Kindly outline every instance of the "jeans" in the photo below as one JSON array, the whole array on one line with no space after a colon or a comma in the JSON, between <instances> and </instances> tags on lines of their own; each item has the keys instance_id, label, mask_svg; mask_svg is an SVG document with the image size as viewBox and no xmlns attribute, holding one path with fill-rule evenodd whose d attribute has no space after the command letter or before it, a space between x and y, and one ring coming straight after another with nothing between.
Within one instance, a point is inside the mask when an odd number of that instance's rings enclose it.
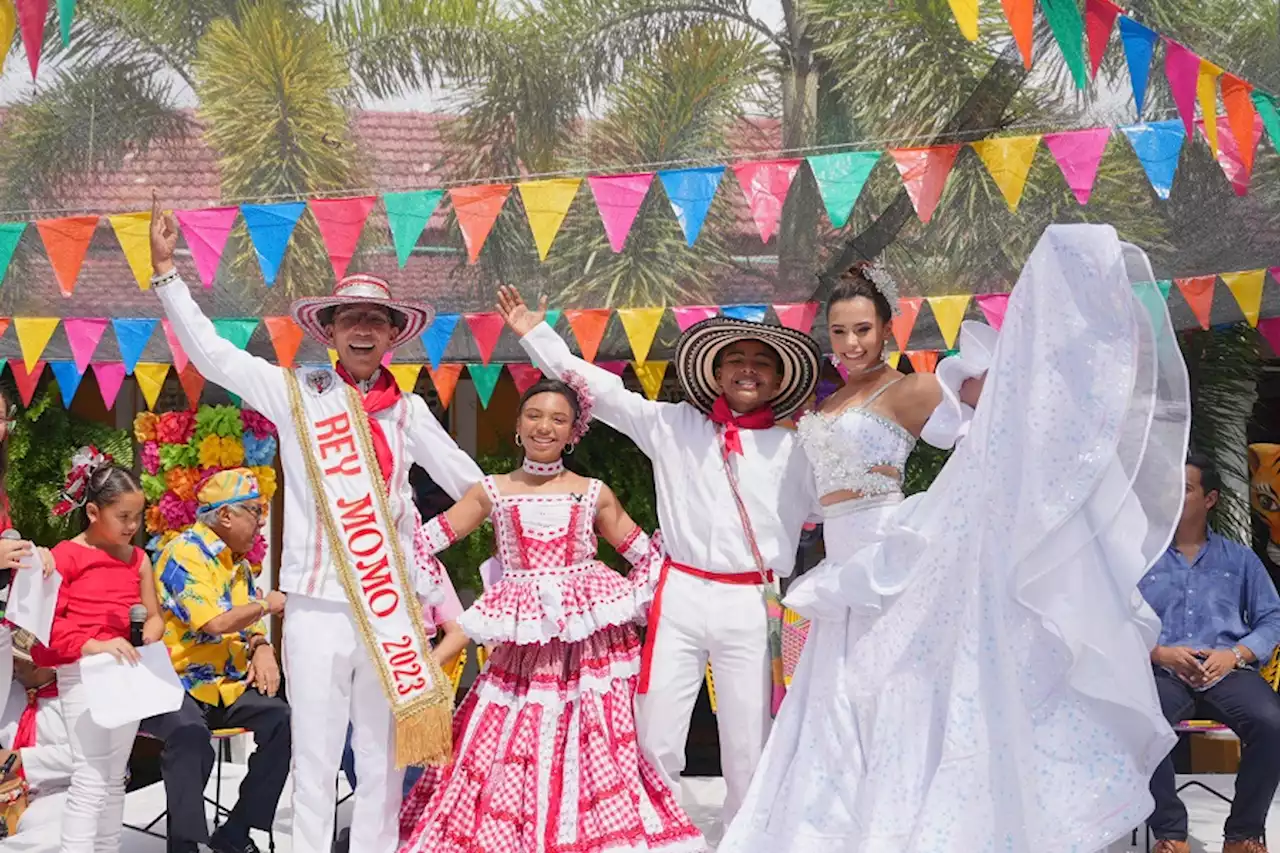
<instances>
[{"instance_id":1,"label":"jeans","mask_svg":"<svg viewBox=\"0 0 1280 853\"><path fill-rule=\"evenodd\" d=\"M343 756L341 764L341 769L351 789L355 789L356 784L355 761L351 743L352 729L348 726ZM410 766L405 769L403 784L403 796L407 796L423 773L423 767Z\"/></svg>"}]
</instances>

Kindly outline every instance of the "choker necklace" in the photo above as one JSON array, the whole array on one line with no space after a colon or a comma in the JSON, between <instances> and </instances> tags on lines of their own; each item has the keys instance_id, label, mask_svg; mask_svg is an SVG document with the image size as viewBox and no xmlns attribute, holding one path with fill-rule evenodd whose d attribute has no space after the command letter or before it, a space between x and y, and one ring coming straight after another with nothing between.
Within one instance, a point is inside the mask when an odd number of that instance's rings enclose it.
<instances>
[{"instance_id":1,"label":"choker necklace","mask_svg":"<svg viewBox=\"0 0 1280 853\"><path fill-rule=\"evenodd\" d=\"M522 463L522 470L531 475L541 477L552 477L564 471L565 466L562 458L549 463L542 463L531 460L526 456Z\"/></svg>"}]
</instances>

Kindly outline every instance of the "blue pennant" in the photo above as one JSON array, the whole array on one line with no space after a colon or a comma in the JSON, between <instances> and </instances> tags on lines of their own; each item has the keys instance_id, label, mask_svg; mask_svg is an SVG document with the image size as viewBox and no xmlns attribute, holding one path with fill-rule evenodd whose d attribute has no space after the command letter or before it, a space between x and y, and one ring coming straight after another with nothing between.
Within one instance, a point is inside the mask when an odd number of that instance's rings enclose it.
<instances>
[{"instance_id":1,"label":"blue pennant","mask_svg":"<svg viewBox=\"0 0 1280 853\"><path fill-rule=\"evenodd\" d=\"M1124 48L1129 71L1138 115L1142 114L1154 47L1158 39L1157 33L1126 16L1122 15L1119 20L1119 29Z\"/></svg>"},{"instance_id":2,"label":"blue pennant","mask_svg":"<svg viewBox=\"0 0 1280 853\"><path fill-rule=\"evenodd\" d=\"M764 322L768 306L761 304L746 304L744 305L736 305L722 306L721 311L725 316L749 322Z\"/></svg>"},{"instance_id":3,"label":"blue pennant","mask_svg":"<svg viewBox=\"0 0 1280 853\"><path fill-rule=\"evenodd\" d=\"M121 359L125 366L127 375L132 375L151 337L157 323L156 318L113 318L111 322L116 337Z\"/></svg>"},{"instance_id":4,"label":"blue pennant","mask_svg":"<svg viewBox=\"0 0 1280 853\"><path fill-rule=\"evenodd\" d=\"M700 232L724 172L725 166L715 166L686 169L659 171L658 175L689 246L693 246Z\"/></svg>"},{"instance_id":5,"label":"blue pennant","mask_svg":"<svg viewBox=\"0 0 1280 853\"><path fill-rule=\"evenodd\" d=\"M1185 130L1181 120L1168 120L1120 127L1120 129L1129 140L1147 175L1156 194L1163 200L1168 200L1185 138Z\"/></svg>"},{"instance_id":6,"label":"blue pennant","mask_svg":"<svg viewBox=\"0 0 1280 853\"><path fill-rule=\"evenodd\" d=\"M49 361L49 366L59 387L65 408L70 408L79 385L83 377L83 373L79 371L74 361Z\"/></svg>"},{"instance_id":7,"label":"blue pennant","mask_svg":"<svg viewBox=\"0 0 1280 853\"><path fill-rule=\"evenodd\" d=\"M439 369L441 361L460 318L460 314L437 314L433 322L421 336L422 342L432 366L433 371Z\"/></svg>"},{"instance_id":8,"label":"blue pennant","mask_svg":"<svg viewBox=\"0 0 1280 853\"><path fill-rule=\"evenodd\" d=\"M267 205L241 205L241 211L257 255L265 283L269 286L274 284L286 249L298 220L305 208L305 202L287 202Z\"/></svg>"}]
</instances>

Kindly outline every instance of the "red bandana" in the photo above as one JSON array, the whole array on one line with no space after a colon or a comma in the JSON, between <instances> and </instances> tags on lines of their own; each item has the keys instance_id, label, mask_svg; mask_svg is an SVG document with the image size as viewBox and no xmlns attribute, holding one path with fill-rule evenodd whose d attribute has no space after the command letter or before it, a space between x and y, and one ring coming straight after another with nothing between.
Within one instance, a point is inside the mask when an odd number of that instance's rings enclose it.
<instances>
[{"instance_id":1,"label":"red bandana","mask_svg":"<svg viewBox=\"0 0 1280 853\"><path fill-rule=\"evenodd\" d=\"M390 485L394 464L393 456L385 434L379 421L372 416L376 413L391 408L401 397L401 390L387 370L381 370L371 389L363 397L364 410L369 417L370 430L379 467L385 482ZM341 378L359 391L359 385L340 363L336 369Z\"/></svg>"},{"instance_id":2,"label":"red bandana","mask_svg":"<svg viewBox=\"0 0 1280 853\"><path fill-rule=\"evenodd\" d=\"M37 690L27 690L27 704L20 717L11 747L13 751L36 746L38 700L58 697L57 683L55 679Z\"/></svg>"},{"instance_id":3,"label":"red bandana","mask_svg":"<svg viewBox=\"0 0 1280 853\"><path fill-rule=\"evenodd\" d=\"M750 429L755 430L768 429L774 426L775 418L772 408L767 405L743 415L735 415L730 408L725 397L721 396L714 403L710 417L713 422L724 427L724 446L727 454L744 454L739 433L739 429Z\"/></svg>"}]
</instances>

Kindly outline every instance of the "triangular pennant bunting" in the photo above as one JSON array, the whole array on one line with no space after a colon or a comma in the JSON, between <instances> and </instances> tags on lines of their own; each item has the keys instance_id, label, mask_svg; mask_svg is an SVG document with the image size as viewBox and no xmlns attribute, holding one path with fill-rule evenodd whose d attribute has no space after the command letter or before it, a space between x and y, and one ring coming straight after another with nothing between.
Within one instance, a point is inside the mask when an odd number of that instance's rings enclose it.
<instances>
[{"instance_id":1,"label":"triangular pennant bunting","mask_svg":"<svg viewBox=\"0 0 1280 853\"><path fill-rule=\"evenodd\" d=\"M27 226L27 222L5 222L0 224L0 282L2 282ZM1 5L7 0L0 0Z\"/></svg>"},{"instance_id":2,"label":"triangular pennant bunting","mask_svg":"<svg viewBox=\"0 0 1280 853\"><path fill-rule=\"evenodd\" d=\"M948 0L951 9L963 36L970 41L976 41L978 37L978 0Z\"/></svg>"},{"instance_id":3,"label":"triangular pennant bunting","mask_svg":"<svg viewBox=\"0 0 1280 853\"><path fill-rule=\"evenodd\" d=\"M310 208L327 251L336 279L340 279L345 276L368 217L376 201L373 195L347 198L315 199L310 200Z\"/></svg>"},{"instance_id":4,"label":"triangular pennant bunting","mask_svg":"<svg viewBox=\"0 0 1280 853\"><path fill-rule=\"evenodd\" d=\"M265 205L241 205L240 211L245 221L266 284L271 287L275 282L287 248L298 221L306 206L304 202L285 202Z\"/></svg>"},{"instance_id":5,"label":"triangular pennant bunting","mask_svg":"<svg viewBox=\"0 0 1280 853\"><path fill-rule=\"evenodd\" d=\"M501 316L495 313L469 313L465 315L465 320L478 349L482 364L487 366L504 327L505 323Z\"/></svg>"},{"instance_id":6,"label":"triangular pennant bunting","mask_svg":"<svg viewBox=\"0 0 1280 853\"><path fill-rule=\"evenodd\" d=\"M1272 350L1273 355L1280 356L1280 316L1261 320L1258 324L1257 328Z\"/></svg>"},{"instance_id":7,"label":"triangular pennant bunting","mask_svg":"<svg viewBox=\"0 0 1280 853\"><path fill-rule=\"evenodd\" d=\"M406 394L413 393L422 369L423 365L414 363L392 363L386 367L401 391Z\"/></svg>"},{"instance_id":8,"label":"triangular pennant bunting","mask_svg":"<svg viewBox=\"0 0 1280 853\"><path fill-rule=\"evenodd\" d=\"M148 409L154 410L167 377L170 365L165 363L139 362L134 368L134 375Z\"/></svg>"},{"instance_id":9,"label":"triangular pennant bunting","mask_svg":"<svg viewBox=\"0 0 1280 853\"><path fill-rule=\"evenodd\" d=\"M1062 52L1075 83L1076 88L1082 90L1088 86L1089 78L1083 46L1084 34L1084 23L1076 0L1041 0L1041 8L1052 33Z\"/></svg>"},{"instance_id":10,"label":"triangular pennant bunting","mask_svg":"<svg viewBox=\"0 0 1280 853\"><path fill-rule=\"evenodd\" d=\"M842 229L846 224L870 174L882 156L880 151L856 151L810 156L807 161L817 183L829 220L834 228Z\"/></svg>"},{"instance_id":11,"label":"triangular pennant bunting","mask_svg":"<svg viewBox=\"0 0 1280 853\"><path fill-rule=\"evenodd\" d=\"M655 173L637 173L608 176L591 176L587 179L612 250L616 253L621 252L635 219L651 185Z\"/></svg>"},{"instance_id":12,"label":"triangular pennant bunting","mask_svg":"<svg viewBox=\"0 0 1280 853\"><path fill-rule=\"evenodd\" d=\"M545 314L544 322L551 328L554 329L562 315L562 311L559 309L548 309Z\"/></svg>"},{"instance_id":13,"label":"triangular pennant bunting","mask_svg":"<svg viewBox=\"0 0 1280 853\"><path fill-rule=\"evenodd\" d=\"M809 302L794 304L775 304L773 307L781 325L808 335L811 331L819 308L818 302Z\"/></svg>"},{"instance_id":14,"label":"triangular pennant bunting","mask_svg":"<svg viewBox=\"0 0 1280 853\"><path fill-rule=\"evenodd\" d=\"M776 231L790 186L802 162L798 159L751 161L734 165L733 170L746 198L750 212L764 243L768 243Z\"/></svg>"},{"instance_id":15,"label":"triangular pennant bunting","mask_svg":"<svg viewBox=\"0 0 1280 853\"><path fill-rule=\"evenodd\" d=\"M100 218L94 215L42 220L37 220L35 224L43 242L49 260L63 296L70 297L74 291L80 270Z\"/></svg>"},{"instance_id":16,"label":"triangular pennant bunting","mask_svg":"<svg viewBox=\"0 0 1280 853\"><path fill-rule=\"evenodd\" d=\"M426 366L441 406L447 409L451 403L462 369L463 365L458 363L450 363L436 367Z\"/></svg>"},{"instance_id":17,"label":"triangular pennant bunting","mask_svg":"<svg viewBox=\"0 0 1280 853\"><path fill-rule=\"evenodd\" d=\"M680 225L689 247L694 245L713 201L724 171L724 165L696 168L659 171L658 177L662 184L672 209Z\"/></svg>"},{"instance_id":18,"label":"triangular pennant bunting","mask_svg":"<svg viewBox=\"0 0 1280 853\"><path fill-rule=\"evenodd\" d=\"M8 364L10 368L22 402L24 407L30 406L46 365L45 361L37 361L29 368L20 362L9 360Z\"/></svg>"},{"instance_id":19,"label":"triangular pennant bunting","mask_svg":"<svg viewBox=\"0 0 1280 853\"><path fill-rule=\"evenodd\" d=\"M1111 129L1101 128L1050 134L1043 136L1044 143L1055 159L1069 187L1080 205L1086 205L1090 199L1100 163L1110 137Z\"/></svg>"},{"instance_id":20,"label":"triangular pennant bunting","mask_svg":"<svg viewBox=\"0 0 1280 853\"><path fill-rule=\"evenodd\" d=\"M304 332L291 316L273 316L263 318L277 358L277 363L284 367L293 368L298 350L304 337Z\"/></svg>"},{"instance_id":21,"label":"triangular pennant bunting","mask_svg":"<svg viewBox=\"0 0 1280 853\"><path fill-rule=\"evenodd\" d=\"M1157 346L1163 346L1169 332L1166 320L1168 314L1167 303L1173 284L1171 280L1152 282L1139 282L1132 285L1136 297L1146 310L1153 323L1153 328L1157 329Z\"/></svg>"},{"instance_id":22,"label":"triangular pennant bunting","mask_svg":"<svg viewBox=\"0 0 1280 853\"><path fill-rule=\"evenodd\" d=\"M149 289L152 270L150 244L150 235L151 215L149 211L111 215L109 221L137 283L140 289L145 290Z\"/></svg>"},{"instance_id":23,"label":"triangular pennant bunting","mask_svg":"<svg viewBox=\"0 0 1280 853\"><path fill-rule=\"evenodd\" d=\"M235 220L239 212L239 208L231 206L191 210L176 210L175 215L204 287L212 287L227 242Z\"/></svg>"},{"instance_id":24,"label":"triangular pennant bunting","mask_svg":"<svg viewBox=\"0 0 1280 853\"><path fill-rule=\"evenodd\" d=\"M1252 173L1255 152L1261 132L1255 133L1255 126L1260 128L1261 124L1251 98L1253 88L1250 84L1231 74L1224 74L1221 80L1222 96L1228 120L1228 127L1235 142L1240 159L1247 175Z\"/></svg>"},{"instance_id":25,"label":"triangular pennant bunting","mask_svg":"<svg viewBox=\"0 0 1280 853\"><path fill-rule=\"evenodd\" d=\"M1181 122L1176 119L1122 127L1119 129L1128 139L1158 197L1164 200L1169 198L1178 165L1185 136Z\"/></svg>"},{"instance_id":26,"label":"triangular pennant bunting","mask_svg":"<svg viewBox=\"0 0 1280 853\"><path fill-rule=\"evenodd\" d=\"M746 305L738 305L722 306L721 310L724 316L749 322L763 322L769 306L762 304L748 304Z\"/></svg>"},{"instance_id":27,"label":"triangular pennant bunting","mask_svg":"<svg viewBox=\"0 0 1280 853\"><path fill-rule=\"evenodd\" d=\"M538 368L530 364L516 363L509 363L507 368L515 385L518 394L522 395L542 378L543 374Z\"/></svg>"},{"instance_id":28,"label":"triangular pennant bunting","mask_svg":"<svg viewBox=\"0 0 1280 853\"><path fill-rule=\"evenodd\" d=\"M632 367L648 399L656 400L660 395L668 363L667 361L649 361L642 363L632 363Z\"/></svg>"},{"instance_id":29,"label":"triangular pennant bunting","mask_svg":"<svg viewBox=\"0 0 1280 853\"><path fill-rule=\"evenodd\" d=\"M112 318L111 322L121 357L127 374L132 374L146 347L153 333L157 320L153 318Z\"/></svg>"},{"instance_id":30,"label":"triangular pennant bunting","mask_svg":"<svg viewBox=\"0 0 1280 853\"><path fill-rule=\"evenodd\" d=\"M1034 36L1034 0L1002 0L1002 6L1012 34L1022 56L1025 68L1030 71L1032 65L1032 55Z\"/></svg>"},{"instance_id":31,"label":"triangular pennant bunting","mask_svg":"<svg viewBox=\"0 0 1280 853\"><path fill-rule=\"evenodd\" d=\"M82 374L87 370L108 324L107 318L78 318L64 318L63 326L77 371Z\"/></svg>"},{"instance_id":32,"label":"triangular pennant bunting","mask_svg":"<svg viewBox=\"0 0 1280 853\"><path fill-rule=\"evenodd\" d=\"M0 69L2 69L11 47L13 45L18 26L17 12L14 6L14 0L0 0Z\"/></svg>"},{"instance_id":33,"label":"triangular pennant bunting","mask_svg":"<svg viewBox=\"0 0 1280 853\"><path fill-rule=\"evenodd\" d=\"M939 359L939 353L934 350L920 350L918 351L908 351L906 354L911 365L914 373L934 373Z\"/></svg>"},{"instance_id":34,"label":"triangular pennant bunting","mask_svg":"<svg viewBox=\"0 0 1280 853\"><path fill-rule=\"evenodd\" d=\"M260 322L258 318L248 317L239 318L229 317L213 318L212 323L218 335L231 343L239 349L245 350Z\"/></svg>"},{"instance_id":35,"label":"triangular pennant bunting","mask_svg":"<svg viewBox=\"0 0 1280 853\"><path fill-rule=\"evenodd\" d=\"M522 182L517 186L540 259L545 261L552 244L577 193L581 183L580 178L554 178L541 180Z\"/></svg>"},{"instance_id":36,"label":"triangular pennant bunting","mask_svg":"<svg viewBox=\"0 0 1280 853\"><path fill-rule=\"evenodd\" d=\"M77 390L84 374L73 361L50 361L49 367L59 388L64 407L70 409Z\"/></svg>"},{"instance_id":37,"label":"triangular pennant bunting","mask_svg":"<svg viewBox=\"0 0 1280 853\"><path fill-rule=\"evenodd\" d=\"M948 349L954 347L958 332L971 298L969 294L927 297L941 333Z\"/></svg>"},{"instance_id":38,"label":"triangular pennant bunting","mask_svg":"<svg viewBox=\"0 0 1280 853\"><path fill-rule=\"evenodd\" d=\"M1278 111L1276 99L1267 93L1255 89L1250 96L1255 108L1261 117L1265 126L1273 148L1280 153L1280 111Z\"/></svg>"},{"instance_id":39,"label":"triangular pennant bunting","mask_svg":"<svg viewBox=\"0 0 1280 853\"><path fill-rule=\"evenodd\" d=\"M13 323L22 355L23 363L30 371L40 359L60 321L58 317L14 317Z\"/></svg>"},{"instance_id":40,"label":"triangular pennant bunting","mask_svg":"<svg viewBox=\"0 0 1280 853\"><path fill-rule=\"evenodd\" d=\"M1204 135L1210 146L1211 150L1216 158L1219 152L1217 113L1217 82L1222 73L1222 69L1207 61L1201 61L1197 84L1197 97L1201 110Z\"/></svg>"},{"instance_id":41,"label":"triangular pennant bunting","mask_svg":"<svg viewBox=\"0 0 1280 853\"><path fill-rule=\"evenodd\" d=\"M327 348L326 350L330 365L330 366L336 370L338 364L339 356L337 350L332 348Z\"/></svg>"},{"instance_id":42,"label":"triangular pennant bunting","mask_svg":"<svg viewBox=\"0 0 1280 853\"><path fill-rule=\"evenodd\" d=\"M1119 28L1129 70L1137 113L1140 118L1143 111L1154 49L1159 37L1157 33L1126 16L1121 16Z\"/></svg>"},{"instance_id":43,"label":"triangular pennant bunting","mask_svg":"<svg viewBox=\"0 0 1280 853\"><path fill-rule=\"evenodd\" d=\"M43 37L49 6L49 0L15 0L16 11L21 31L23 45L26 52L33 82L36 78L43 46Z\"/></svg>"},{"instance_id":44,"label":"triangular pennant bunting","mask_svg":"<svg viewBox=\"0 0 1280 853\"><path fill-rule=\"evenodd\" d=\"M1021 137L1010 137L987 139L971 144L1001 192L1010 210L1016 213L1041 137L1038 135Z\"/></svg>"},{"instance_id":45,"label":"triangular pennant bunting","mask_svg":"<svg viewBox=\"0 0 1280 853\"><path fill-rule=\"evenodd\" d=\"M1250 167L1246 165L1234 135L1225 134L1220 137L1220 145L1216 159L1230 183L1236 195L1242 197L1247 195L1252 175ZM1252 143L1255 149L1263 130L1261 120L1255 112L1254 117L1255 125ZM1197 127L1207 140L1207 125L1202 119L1197 119Z\"/></svg>"},{"instance_id":46,"label":"triangular pennant bunting","mask_svg":"<svg viewBox=\"0 0 1280 853\"><path fill-rule=\"evenodd\" d=\"M1199 322L1204 329L1209 329L1211 322L1211 311L1216 279L1215 275L1201 276L1175 279L1176 285Z\"/></svg>"},{"instance_id":47,"label":"triangular pennant bunting","mask_svg":"<svg viewBox=\"0 0 1280 853\"><path fill-rule=\"evenodd\" d=\"M473 264L477 262L480 252L492 229L512 188L510 183L452 188L448 191L452 206L467 249L469 263Z\"/></svg>"},{"instance_id":48,"label":"triangular pennant bunting","mask_svg":"<svg viewBox=\"0 0 1280 853\"><path fill-rule=\"evenodd\" d=\"M181 374L185 371L188 361L188 357L174 331L170 322L167 318L161 320L162 329L169 346L175 371Z\"/></svg>"},{"instance_id":49,"label":"triangular pennant bunting","mask_svg":"<svg viewBox=\"0 0 1280 853\"><path fill-rule=\"evenodd\" d=\"M65 48L70 45L72 27L74 11L78 0L58 0L56 5L59 19L59 26L62 44Z\"/></svg>"},{"instance_id":50,"label":"triangular pennant bunting","mask_svg":"<svg viewBox=\"0 0 1280 853\"><path fill-rule=\"evenodd\" d=\"M459 314L437 314L432 323L421 335L423 345L433 368L439 368L445 352L460 318Z\"/></svg>"},{"instance_id":51,"label":"triangular pennant bunting","mask_svg":"<svg viewBox=\"0 0 1280 853\"><path fill-rule=\"evenodd\" d=\"M601 308L594 309L566 310L564 314L578 342L583 359L589 362L594 362L608 325L611 309Z\"/></svg>"},{"instance_id":52,"label":"triangular pennant bunting","mask_svg":"<svg viewBox=\"0 0 1280 853\"><path fill-rule=\"evenodd\" d=\"M1192 135L1198 82L1200 72L1201 58L1182 45L1171 40L1166 40L1165 71L1171 92L1184 126L1187 136Z\"/></svg>"},{"instance_id":53,"label":"triangular pennant bunting","mask_svg":"<svg viewBox=\"0 0 1280 853\"><path fill-rule=\"evenodd\" d=\"M997 293L995 294L984 294L975 296L975 300L989 325L997 331L1002 327L1008 304L1010 293Z\"/></svg>"},{"instance_id":54,"label":"triangular pennant bunting","mask_svg":"<svg viewBox=\"0 0 1280 853\"><path fill-rule=\"evenodd\" d=\"M595 365L617 376L622 377L628 365L628 361L600 361L595 363Z\"/></svg>"},{"instance_id":55,"label":"triangular pennant bunting","mask_svg":"<svg viewBox=\"0 0 1280 853\"><path fill-rule=\"evenodd\" d=\"M494 392L499 377L503 368L502 364L495 363L482 365L476 364L467 364L467 369L473 383L482 408L487 408Z\"/></svg>"},{"instance_id":56,"label":"triangular pennant bunting","mask_svg":"<svg viewBox=\"0 0 1280 853\"><path fill-rule=\"evenodd\" d=\"M1117 17L1121 10L1109 0L1085 0L1085 25L1089 49L1090 69L1090 78L1095 77L1107 47Z\"/></svg>"},{"instance_id":57,"label":"triangular pennant bunting","mask_svg":"<svg viewBox=\"0 0 1280 853\"><path fill-rule=\"evenodd\" d=\"M642 363L646 361L655 336L665 312L660 306L653 308L620 308L617 312L632 351L633 357L636 362Z\"/></svg>"},{"instance_id":58,"label":"triangular pennant bunting","mask_svg":"<svg viewBox=\"0 0 1280 853\"><path fill-rule=\"evenodd\" d=\"M189 364L183 369L178 371L179 381L187 397L189 406L193 410L198 409L206 380L193 365Z\"/></svg>"},{"instance_id":59,"label":"triangular pennant bunting","mask_svg":"<svg viewBox=\"0 0 1280 853\"><path fill-rule=\"evenodd\" d=\"M1249 325L1257 327L1258 323L1266 271L1262 269L1221 274L1221 278L1235 298Z\"/></svg>"},{"instance_id":60,"label":"triangular pennant bunting","mask_svg":"<svg viewBox=\"0 0 1280 853\"><path fill-rule=\"evenodd\" d=\"M383 199L389 226L399 265L403 269L444 194L442 189L425 190L384 194Z\"/></svg>"},{"instance_id":61,"label":"triangular pennant bunting","mask_svg":"<svg viewBox=\"0 0 1280 853\"><path fill-rule=\"evenodd\" d=\"M901 357L902 353L899 351L895 351L887 353L887 362L890 368L895 370L899 369L899 365L901 361Z\"/></svg>"},{"instance_id":62,"label":"triangular pennant bunting","mask_svg":"<svg viewBox=\"0 0 1280 853\"><path fill-rule=\"evenodd\" d=\"M939 201L956 158L962 146L957 144L922 148L890 149L909 196L920 220L926 224L930 221Z\"/></svg>"},{"instance_id":63,"label":"triangular pennant bunting","mask_svg":"<svg viewBox=\"0 0 1280 853\"><path fill-rule=\"evenodd\" d=\"M716 316L720 310L714 306L681 306L672 309L679 329L682 333L698 322Z\"/></svg>"},{"instance_id":64,"label":"triangular pennant bunting","mask_svg":"<svg viewBox=\"0 0 1280 853\"><path fill-rule=\"evenodd\" d=\"M905 351L924 299L917 297L912 298L903 298L899 300L898 311L893 318L891 326L895 341L900 349Z\"/></svg>"},{"instance_id":65,"label":"triangular pennant bunting","mask_svg":"<svg viewBox=\"0 0 1280 853\"><path fill-rule=\"evenodd\" d=\"M92 362L91 367L105 406L109 410L113 409L121 387L126 374L126 369L124 364L116 362L107 363L103 362Z\"/></svg>"}]
</instances>

